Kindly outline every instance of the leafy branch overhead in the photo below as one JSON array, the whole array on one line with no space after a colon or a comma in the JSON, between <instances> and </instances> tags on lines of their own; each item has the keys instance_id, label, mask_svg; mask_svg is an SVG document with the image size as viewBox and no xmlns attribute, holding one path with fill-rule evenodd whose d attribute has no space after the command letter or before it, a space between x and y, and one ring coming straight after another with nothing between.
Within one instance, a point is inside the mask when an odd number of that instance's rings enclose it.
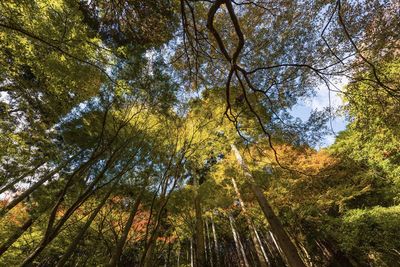
<instances>
[{"instance_id":1,"label":"leafy branch overhead","mask_svg":"<svg viewBox=\"0 0 400 267\"><path fill-rule=\"evenodd\" d=\"M397 266L400 261L399 225L400 175L400 60L400 5L394 0L347 1L341 0L288 1L284 0L79 0L9 0L0 2L0 266L212 266L291 266ZM345 125L344 129L337 129L338 121Z\"/></svg>"}]
</instances>

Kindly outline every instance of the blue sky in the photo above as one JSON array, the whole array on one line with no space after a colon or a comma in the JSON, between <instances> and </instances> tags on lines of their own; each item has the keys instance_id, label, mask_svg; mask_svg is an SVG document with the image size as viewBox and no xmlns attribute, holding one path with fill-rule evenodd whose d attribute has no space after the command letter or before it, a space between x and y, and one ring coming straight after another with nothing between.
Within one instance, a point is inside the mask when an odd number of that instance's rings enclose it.
<instances>
[{"instance_id":1,"label":"blue sky","mask_svg":"<svg viewBox=\"0 0 400 267\"><path fill-rule=\"evenodd\" d=\"M316 96L312 98L304 100L298 104L293 107L291 113L292 115L301 119L305 122L309 117L311 111L316 109L321 110L329 106L329 92L327 88L319 87L316 93ZM326 147L330 145L334 142L335 138L335 134L345 129L347 124L343 116L335 116L332 120L332 126L334 133L333 132L326 136L316 148L318 149ZM331 92L330 96L331 100L331 105L333 109L340 107L343 103L341 97L338 93ZM346 83L346 81L341 81L334 84L341 90ZM328 125L329 130L331 125Z\"/></svg>"}]
</instances>

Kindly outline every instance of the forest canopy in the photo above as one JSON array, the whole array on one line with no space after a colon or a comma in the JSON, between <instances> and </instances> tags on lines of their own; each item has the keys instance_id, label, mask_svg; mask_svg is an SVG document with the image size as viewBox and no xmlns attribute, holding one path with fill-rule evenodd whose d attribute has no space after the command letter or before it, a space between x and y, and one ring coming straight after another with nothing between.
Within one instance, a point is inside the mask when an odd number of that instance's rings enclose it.
<instances>
[{"instance_id":1,"label":"forest canopy","mask_svg":"<svg viewBox=\"0 0 400 267\"><path fill-rule=\"evenodd\" d=\"M105 0L0 0L0 266L189 266L288 267L400 266L400 3L396 0ZM318 98L328 104L324 108L298 109ZM345 120L346 128L339 132L334 129L333 120ZM332 143L323 143L328 135L335 137Z\"/></svg>"}]
</instances>

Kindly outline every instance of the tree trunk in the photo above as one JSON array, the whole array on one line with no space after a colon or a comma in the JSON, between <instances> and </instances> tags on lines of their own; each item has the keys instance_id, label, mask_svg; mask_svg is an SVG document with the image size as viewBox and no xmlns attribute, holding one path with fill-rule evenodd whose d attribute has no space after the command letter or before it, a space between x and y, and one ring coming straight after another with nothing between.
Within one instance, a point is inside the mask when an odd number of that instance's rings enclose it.
<instances>
[{"instance_id":1,"label":"tree trunk","mask_svg":"<svg viewBox=\"0 0 400 267\"><path fill-rule=\"evenodd\" d=\"M204 249L205 261L206 265L210 265L208 263L209 253L208 255L207 241L207 237L205 231L205 222L203 219L203 229L204 245Z\"/></svg>"},{"instance_id":2,"label":"tree trunk","mask_svg":"<svg viewBox=\"0 0 400 267\"><path fill-rule=\"evenodd\" d=\"M166 214L164 212L165 206L168 202L168 198L165 198L165 194L160 201L161 202L160 209L157 214L155 227L154 228L152 232L148 242L146 242L145 246L141 260L140 266L147 267L153 266L151 264L153 253L154 248L156 244L158 236L159 236L159 228L161 224L161 221Z\"/></svg>"},{"instance_id":3,"label":"tree trunk","mask_svg":"<svg viewBox=\"0 0 400 267\"><path fill-rule=\"evenodd\" d=\"M193 240L191 237L190 242L190 259L191 267L194 267L194 260L193 245Z\"/></svg>"},{"instance_id":4,"label":"tree trunk","mask_svg":"<svg viewBox=\"0 0 400 267\"><path fill-rule=\"evenodd\" d=\"M261 267L265 267L268 266L266 259L263 253L263 249L257 238L257 233L254 224L249 215L246 208L243 200L242 200L240 192L237 186L237 184L234 178L231 178L233 186L235 191L245 218L247 223L249 227L251 239L256 252L257 258L259 262Z\"/></svg>"},{"instance_id":5,"label":"tree trunk","mask_svg":"<svg viewBox=\"0 0 400 267\"><path fill-rule=\"evenodd\" d=\"M241 263L240 265L242 266L249 267L249 265L244 249L242 244L240 240L240 236L239 235L235 229L234 224L234 220L232 216L233 215L229 215L229 219L231 228L235 243L235 245L239 259Z\"/></svg>"},{"instance_id":6,"label":"tree trunk","mask_svg":"<svg viewBox=\"0 0 400 267\"><path fill-rule=\"evenodd\" d=\"M273 261L275 266L280 266L285 265L284 261L284 257L283 253L277 244L271 232L269 231L268 230L268 235L266 236L261 232L259 233L260 237L260 241L262 237L264 240L270 254L271 258Z\"/></svg>"},{"instance_id":7,"label":"tree trunk","mask_svg":"<svg viewBox=\"0 0 400 267\"><path fill-rule=\"evenodd\" d=\"M67 161L43 177L38 181L18 196L6 205L0 212L0 216L2 216L7 213L7 212L13 208L27 197L43 184L50 179L57 173L63 169L66 165L74 159L76 155L72 157ZM71 175L71 177L74 176L80 172L84 169L85 164L83 164L76 170ZM13 185L9 185L4 188L4 191L8 190L8 187L10 187Z\"/></svg>"},{"instance_id":8,"label":"tree trunk","mask_svg":"<svg viewBox=\"0 0 400 267\"><path fill-rule=\"evenodd\" d=\"M177 254L177 267L181 266L180 265L180 257L181 249L181 245L179 242L179 248Z\"/></svg>"},{"instance_id":9,"label":"tree trunk","mask_svg":"<svg viewBox=\"0 0 400 267\"><path fill-rule=\"evenodd\" d=\"M0 246L0 256L5 253L12 244L31 226L34 220L31 216L30 218L26 220L24 224L18 229L17 229L11 237L4 243Z\"/></svg>"},{"instance_id":10,"label":"tree trunk","mask_svg":"<svg viewBox=\"0 0 400 267\"><path fill-rule=\"evenodd\" d=\"M31 266L33 261L54 237L53 238L54 230L53 225L56 217L57 209L57 208L63 200L66 193L66 191L69 185L70 179L66 184L63 189L58 196L57 200L51 211L45 233L42 239L39 244L31 254L22 262L21 266L24 267ZM72 176L70 176L71 180Z\"/></svg>"},{"instance_id":11,"label":"tree trunk","mask_svg":"<svg viewBox=\"0 0 400 267\"><path fill-rule=\"evenodd\" d=\"M35 173L37 169L41 167L41 166L45 164L45 162L38 163L35 167L21 175L17 178L12 181L8 184L4 185L0 190L0 194L1 194L10 189L14 187L13 186L28 176L29 176Z\"/></svg>"},{"instance_id":12,"label":"tree trunk","mask_svg":"<svg viewBox=\"0 0 400 267\"><path fill-rule=\"evenodd\" d=\"M53 175L57 173L83 151L81 151L69 159L64 163L41 179L25 191L0 211L0 217L6 213L14 207L37 189L44 183L50 179ZM98 159L102 156L105 150L103 149L99 151L97 147L91 154L90 158L85 162L78 167L68 178L67 184L72 185L75 176L79 176L78 177L88 170L96 161ZM121 146L114 151L113 151L106 163L106 170L110 164L114 162L117 152L124 146Z\"/></svg>"},{"instance_id":13,"label":"tree trunk","mask_svg":"<svg viewBox=\"0 0 400 267\"><path fill-rule=\"evenodd\" d=\"M280 248L281 248L284 255L290 267L304 267L305 265L301 259L294 245L285 231L282 225L269 204L261 191L256 185L252 184L251 188L257 199L262 209L262 210L270 225L272 232L276 238Z\"/></svg>"},{"instance_id":14,"label":"tree trunk","mask_svg":"<svg viewBox=\"0 0 400 267\"><path fill-rule=\"evenodd\" d=\"M254 230L257 240L262 251L263 256L268 267L269 266L271 265L271 264L268 258L267 254L263 245L260 237L257 230L254 225Z\"/></svg>"},{"instance_id":15,"label":"tree trunk","mask_svg":"<svg viewBox=\"0 0 400 267\"><path fill-rule=\"evenodd\" d=\"M90 226L103 206L104 206L111 193L114 188L114 186L113 185L96 208L92 213L86 222L84 226L80 230L73 241L71 243L67 249L67 250L63 256L59 261L56 266L61 267L65 265L65 264L76 248L81 240L82 240L87 230Z\"/></svg>"},{"instance_id":16,"label":"tree trunk","mask_svg":"<svg viewBox=\"0 0 400 267\"><path fill-rule=\"evenodd\" d=\"M244 172L245 176L252 179L251 189L255 196L270 226L273 233L277 239L278 243L281 248L290 267L306 267L299 255L294 245L285 231L281 223L275 214L273 210L269 204L263 193L258 186L255 185L254 177L251 174L249 169L243 160L240 154L235 145L232 144L231 147L234 152L237 159Z\"/></svg>"},{"instance_id":17,"label":"tree trunk","mask_svg":"<svg viewBox=\"0 0 400 267\"><path fill-rule=\"evenodd\" d=\"M323 254L326 258L330 267L348 267L357 266L360 264L358 264L353 260L346 255L339 249L338 249L336 245L332 244L332 242L327 240L317 240L316 242L317 244L323 252Z\"/></svg>"},{"instance_id":18,"label":"tree trunk","mask_svg":"<svg viewBox=\"0 0 400 267\"><path fill-rule=\"evenodd\" d=\"M123 230L122 236L120 238L117 242L117 244L113 254L107 266L109 267L113 267L117 266L118 262L123 250L123 248L126 242L128 235L133 223L134 218L138 210L144 190L141 190L134 203L130 212L130 215L126 224Z\"/></svg>"},{"instance_id":19,"label":"tree trunk","mask_svg":"<svg viewBox=\"0 0 400 267\"><path fill-rule=\"evenodd\" d=\"M213 260L213 256L210 236L209 229L208 220L205 221L206 227L207 236L208 246L208 250L210 261L210 266L213 267L214 265Z\"/></svg>"},{"instance_id":20,"label":"tree trunk","mask_svg":"<svg viewBox=\"0 0 400 267\"><path fill-rule=\"evenodd\" d=\"M219 252L218 241L216 233L214 221L212 217L211 216L211 221L213 236L214 242L214 246L216 257L216 266L219 267L221 266L221 260L220 262Z\"/></svg>"},{"instance_id":21,"label":"tree trunk","mask_svg":"<svg viewBox=\"0 0 400 267\"><path fill-rule=\"evenodd\" d=\"M53 207L49 217L48 224L45 234L41 241L35 250L26 258L22 264L22 266L30 266L32 262L51 241L57 236L59 231L64 224L75 211L77 209L94 193L91 189L99 179L98 178L99 176L103 176L107 168L104 168L98 175L94 180L90 186L86 189L84 193L80 195L76 201L73 204L58 221L54 226L54 224L59 205L63 202L66 193L68 188L72 185L72 180L73 176L70 176L66 184L62 190L59 195L56 203Z\"/></svg>"},{"instance_id":22,"label":"tree trunk","mask_svg":"<svg viewBox=\"0 0 400 267\"><path fill-rule=\"evenodd\" d=\"M172 247L172 243L169 243L168 246L168 250L167 259L165 265L166 267L169 266L170 266L170 260Z\"/></svg>"},{"instance_id":23,"label":"tree trunk","mask_svg":"<svg viewBox=\"0 0 400 267\"><path fill-rule=\"evenodd\" d=\"M154 248L155 247L158 236L158 229L157 232L154 236L150 241L148 248L147 248L143 262L143 267L152 267L152 260Z\"/></svg>"},{"instance_id":24,"label":"tree trunk","mask_svg":"<svg viewBox=\"0 0 400 267\"><path fill-rule=\"evenodd\" d=\"M202 214L201 204L201 200L199 195L197 191L199 187L196 187L195 198L194 202L195 206L196 228L196 235L195 233L196 241L196 266L198 267L202 266L206 266L205 256L204 243L204 234Z\"/></svg>"},{"instance_id":25,"label":"tree trunk","mask_svg":"<svg viewBox=\"0 0 400 267\"><path fill-rule=\"evenodd\" d=\"M190 258L189 254L190 250L190 246L189 244L189 249L186 250L186 258L187 262L190 262Z\"/></svg>"}]
</instances>

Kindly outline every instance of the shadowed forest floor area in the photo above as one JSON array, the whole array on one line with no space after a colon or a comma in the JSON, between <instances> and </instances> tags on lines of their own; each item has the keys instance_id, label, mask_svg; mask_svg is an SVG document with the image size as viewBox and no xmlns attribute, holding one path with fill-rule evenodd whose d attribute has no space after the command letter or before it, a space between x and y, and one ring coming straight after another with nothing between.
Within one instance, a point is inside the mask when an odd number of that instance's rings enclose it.
<instances>
[{"instance_id":1,"label":"shadowed forest floor area","mask_svg":"<svg viewBox=\"0 0 400 267\"><path fill-rule=\"evenodd\" d=\"M398 0L77 0L2 0L0 4L0 266L90 266L285 267L345 267L349 266L400 267L400 4Z\"/></svg>"}]
</instances>

